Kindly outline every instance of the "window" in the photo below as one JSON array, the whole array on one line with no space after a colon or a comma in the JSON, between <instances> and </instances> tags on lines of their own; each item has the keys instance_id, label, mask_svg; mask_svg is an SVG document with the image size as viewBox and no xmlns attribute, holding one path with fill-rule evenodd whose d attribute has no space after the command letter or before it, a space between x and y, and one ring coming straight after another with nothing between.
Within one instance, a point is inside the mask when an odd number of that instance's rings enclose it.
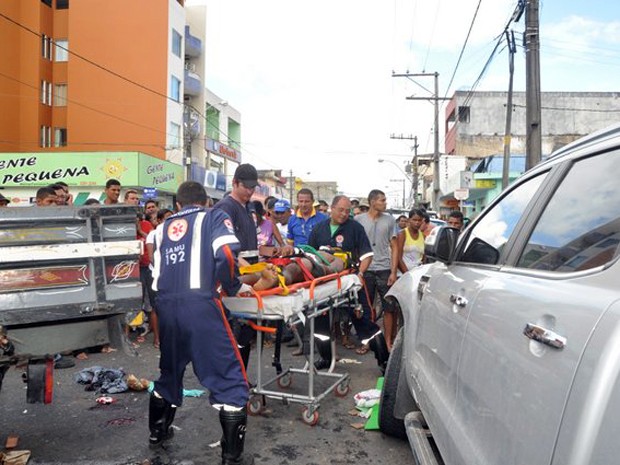
<instances>
[{"instance_id":1,"label":"window","mask_svg":"<svg viewBox=\"0 0 620 465\"><path fill-rule=\"evenodd\" d=\"M69 0L56 0L56 9L68 9L69 7Z\"/></svg>"},{"instance_id":2,"label":"window","mask_svg":"<svg viewBox=\"0 0 620 465\"><path fill-rule=\"evenodd\" d=\"M54 131L54 147L59 147L66 146L67 144L67 129L65 128L55 128Z\"/></svg>"},{"instance_id":3,"label":"window","mask_svg":"<svg viewBox=\"0 0 620 465\"><path fill-rule=\"evenodd\" d=\"M553 195L537 223L516 266L533 269L562 272L581 271L604 265L617 256L620 242L620 211L617 207L620 203L620 191L617 187L617 180L620 175L620 166L618 162L619 150L591 157L576 162Z\"/></svg>"},{"instance_id":4,"label":"window","mask_svg":"<svg viewBox=\"0 0 620 465\"><path fill-rule=\"evenodd\" d=\"M458 109L458 121L461 123L469 123L470 121L470 107L468 106L459 106Z\"/></svg>"},{"instance_id":5,"label":"window","mask_svg":"<svg viewBox=\"0 0 620 465\"><path fill-rule=\"evenodd\" d=\"M52 84L46 81L41 81L41 102L45 105L51 105L52 103Z\"/></svg>"},{"instance_id":6,"label":"window","mask_svg":"<svg viewBox=\"0 0 620 465\"><path fill-rule=\"evenodd\" d=\"M175 76L171 76L171 98L178 102L180 102L181 98L181 81L177 78Z\"/></svg>"},{"instance_id":7,"label":"window","mask_svg":"<svg viewBox=\"0 0 620 465\"><path fill-rule=\"evenodd\" d=\"M69 47L67 39L56 39L55 42L55 62L64 62L68 61L69 55L68 51Z\"/></svg>"},{"instance_id":8,"label":"window","mask_svg":"<svg viewBox=\"0 0 620 465\"><path fill-rule=\"evenodd\" d=\"M41 37L41 53L43 58L46 59L51 60L51 42L52 44L51 38L44 34L42 34Z\"/></svg>"},{"instance_id":9,"label":"window","mask_svg":"<svg viewBox=\"0 0 620 465\"><path fill-rule=\"evenodd\" d=\"M40 129L40 146L43 147L50 147L51 145L51 128L47 126L41 126Z\"/></svg>"},{"instance_id":10,"label":"window","mask_svg":"<svg viewBox=\"0 0 620 465\"><path fill-rule=\"evenodd\" d=\"M54 98L53 102L54 106L61 107L67 105L67 84L54 84Z\"/></svg>"},{"instance_id":11,"label":"window","mask_svg":"<svg viewBox=\"0 0 620 465\"><path fill-rule=\"evenodd\" d=\"M547 172L529 180L513 190L492 207L476 225L470 233L467 239L467 245L458 260L471 263L497 264L503 249L519 220L523 215L527 206L545 178Z\"/></svg>"},{"instance_id":12,"label":"window","mask_svg":"<svg viewBox=\"0 0 620 465\"><path fill-rule=\"evenodd\" d=\"M169 122L169 133L170 141L169 146L173 148L181 148L181 126L173 122Z\"/></svg>"},{"instance_id":13,"label":"window","mask_svg":"<svg viewBox=\"0 0 620 465\"><path fill-rule=\"evenodd\" d=\"M52 0L41 0L41 4L42 3L50 7L52 6Z\"/></svg>"},{"instance_id":14,"label":"window","mask_svg":"<svg viewBox=\"0 0 620 465\"><path fill-rule=\"evenodd\" d=\"M182 55L182 38L181 34L174 29L172 29L172 51L176 56L181 57Z\"/></svg>"}]
</instances>

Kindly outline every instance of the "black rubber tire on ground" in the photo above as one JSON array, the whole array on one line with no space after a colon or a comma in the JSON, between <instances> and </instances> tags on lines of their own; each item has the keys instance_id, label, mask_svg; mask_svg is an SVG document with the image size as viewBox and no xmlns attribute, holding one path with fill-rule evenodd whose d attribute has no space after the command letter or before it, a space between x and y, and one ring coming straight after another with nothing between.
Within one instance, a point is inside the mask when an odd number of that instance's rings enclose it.
<instances>
[{"instance_id":1,"label":"black rubber tire on ground","mask_svg":"<svg viewBox=\"0 0 620 465\"><path fill-rule=\"evenodd\" d=\"M403 329L401 329L398 334L394 342L387 365L384 377L384 382L380 400L379 426L381 431L387 435L403 439L407 438L403 419L394 418L394 411L399 374L401 370L401 366L404 337L403 336Z\"/></svg>"}]
</instances>

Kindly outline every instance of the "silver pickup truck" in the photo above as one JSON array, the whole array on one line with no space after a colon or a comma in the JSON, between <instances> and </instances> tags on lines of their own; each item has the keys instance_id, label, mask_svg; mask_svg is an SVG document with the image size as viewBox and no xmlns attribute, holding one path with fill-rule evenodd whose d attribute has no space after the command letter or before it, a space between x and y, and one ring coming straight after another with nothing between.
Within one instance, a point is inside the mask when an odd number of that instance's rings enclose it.
<instances>
[{"instance_id":1,"label":"silver pickup truck","mask_svg":"<svg viewBox=\"0 0 620 465\"><path fill-rule=\"evenodd\" d=\"M129 351L122 329L126 312L140 308L142 294L138 261L142 246L136 239L136 207L119 206L103 207L50 207L6 208L0 209L0 385L10 366L15 365L26 367L27 402L51 402L52 395L53 354L111 343Z\"/></svg>"},{"instance_id":2,"label":"silver pickup truck","mask_svg":"<svg viewBox=\"0 0 620 465\"><path fill-rule=\"evenodd\" d=\"M387 367L380 409L380 427L385 433L409 439L416 461L423 464L439 463L464 465L549 464L560 465L611 464L620 461L620 272L620 125L571 143L528 172L506 190L463 232L442 226L427 244L427 254L437 261L406 273L388 293L401 307L405 323L398 336Z\"/></svg>"}]
</instances>

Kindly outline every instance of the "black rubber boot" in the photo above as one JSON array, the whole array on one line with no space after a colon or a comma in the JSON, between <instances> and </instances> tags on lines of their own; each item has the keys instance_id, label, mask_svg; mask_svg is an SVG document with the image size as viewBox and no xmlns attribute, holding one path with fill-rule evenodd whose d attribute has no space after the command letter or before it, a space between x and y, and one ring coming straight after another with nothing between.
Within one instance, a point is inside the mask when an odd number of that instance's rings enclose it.
<instances>
[{"instance_id":1,"label":"black rubber boot","mask_svg":"<svg viewBox=\"0 0 620 465\"><path fill-rule=\"evenodd\" d=\"M238 349L241 356L244 367L247 372L250 355L251 348L251 344L249 343L245 346L241 347Z\"/></svg>"},{"instance_id":2,"label":"black rubber boot","mask_svg":"<svg viewBox=\"0 0 620 465\"><path fill-rule=\"evenodd\" d=\"M316 369L319 370L327 369L330 367L332 355L331 350L331 341L321 341L317 339L316 344L320 358L316 360L314 364Z\"/></svg>"},{"instance_id":3,"label":"black rubber boot","mask_svg":"<svg viewBox=\"0 0 620 465\"><path fill-rule=\"evenodd\" d=\"M157 447L173 437L174 431L172 425L176 411L176 407L174 407L164 399L156 396L152 393L150 396L149 409L149 428L150 432L149 443L150 447Z\"/></svg>"},{"instance_id":4,"label":"black rubber boot","mask_svg":"<svg viewBox=\"0 0 620 465\"><path fill-rule=\"evenodd\" d=\"M384 375L387 364L389 356L389 352L387 346L383 333L379 332L372 337L369 342L370 349L374 352L379 368Z\"/></svg>"},{"instance_id":5,"label":"black rubber boot","mask_svg":"<svg viewBox=\"0 0 620 465\"><path fill-rule=\"evenodd\" d=\"M221 408L219 416L222 429L222 437L221 441L222 453L222 465L251 465L255 463L253 457L244 456L243 453L246 430L247 414L245 410L237 411L226 411Z\"/></svg>"},{"instance_id":6,"label":"black rubber boot","mask_svg":"<svg viewBox=\"0 0 620 465\"><path fill-rule=\"evenodd\" d=\"M320 356L320 358L315 363L315 368L318 370L330 368L332 358L331 339L331 332L329 316L324 315L315 319L315 340L314 342ZM324 337L326 336L329 338L324 340L316 336L320 335Z\"/></svg>"}]
</instances>

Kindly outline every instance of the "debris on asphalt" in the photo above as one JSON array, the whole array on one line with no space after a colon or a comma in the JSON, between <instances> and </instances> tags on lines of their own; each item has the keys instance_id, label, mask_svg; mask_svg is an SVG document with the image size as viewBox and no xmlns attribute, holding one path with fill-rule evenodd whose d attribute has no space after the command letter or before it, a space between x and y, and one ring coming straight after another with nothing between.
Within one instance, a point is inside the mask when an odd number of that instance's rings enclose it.
<instances>
[{"instance_id":1,"label":"debris on asphalt","mask_svg":"<svg viewBox=\"0 0 620 465\"><path fill-rule=\"evenodd\" d=\"M378 389L370 389L358 393L354 395L356 407L371 407L379 403L381 394L381 391Z\"/></svg>"},{"instance_id":2,"label":"debris on asphalt","mask_svg":"<svg viewBox=\"0 0 620 465\"><path fill-rule=\"evenodd\" d=\"M0 465L26 465L30 457L31 453L29 450L18 451L0 452Z\"/></svg>"},{"instance_id":3,"label":"debris on asphalt","mask_svg":"<svg viewBox=\"0 0 620 465\"><path fill-rule=\"evenodd\" d=\"M100 366L95 366L81 370L73 376L76 383L86 385L85 391L95 391L104 394L112 394L124 392L128 390L127 384L124 378L126 374L120 369L105 368Z\"/></svg>"},{"instance_id":4,"label":"debris on asphalt","mask_svg":"<svg viewBox=\"0 0 620 465\"><path fill-rule=\"evenodd\" d=\"M14 449L18 444L19 440L19 436L13 435L9 435L5 443L5 448L8 449Z\"/></svg>"},{"instance_id":5,"label":"debris on asphalt","mask_svg":"<svg viewBox=\"0 0 620 465\"><path fill-rule=\"evenodd\" d=\"M130 373L127 377L127 384L130 389L136 391L143 391L148 389L150 382L149 380L142 378L138 379L135 375L131 374Z\"/></svg>"},{"instance_id":6,"label":"debris on asphalt","mask_svg":"<svg viewBox=\"0 0 620 465\"><path fill-rule=\"evenodd\" d=\"M337 363L344 364L362 364L362 362L356 359L344 358L340 358Z\"/></svg>"},{"instance_id":7,"label":"debris on asphalt","mask_svg":"<svg viewBox=\"0 0 620 465\"><path fill-rule=\"evenodd\" d=\"M112 397L108 396L101 396L95 399L95 401L99 404L104 405L108 405L113 403L117 400Z\"/></svg>"}]
</instances>

